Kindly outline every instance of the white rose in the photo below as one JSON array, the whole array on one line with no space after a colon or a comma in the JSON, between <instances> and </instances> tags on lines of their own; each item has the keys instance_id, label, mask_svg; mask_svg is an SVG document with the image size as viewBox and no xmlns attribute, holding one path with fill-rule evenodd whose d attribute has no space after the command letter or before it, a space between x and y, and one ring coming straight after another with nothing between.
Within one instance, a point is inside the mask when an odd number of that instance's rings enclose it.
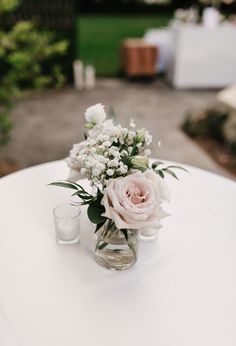
<instances>
[{"instance_id":1,"label":"white rose","mask_svg":"<svg viewBox=\"0 0 236 346\"><path fill-rule=\"evenodd\" d=\"M161 207L161 199L153 182L145 177L141 172L137 172L137 173L114 179L110 179L107 186L104 191L104 196L102 200L105 210L104 216L113 220L116 225L119 229L125 228L132 229L137 229L149 227L156 227L160 224L160 220L167 215Z\"/></svg>"},{"instance_id":2,"label":"white rose","mask_svg":"<svg viewBox=\"0 0 236 346\"><path fill-rule=\"evenodd\" d=\"M98 124L102 122L106 119L106 114L104 108L105 106L100 103L97 104L92 106L87 109L85 113L85 119L86 119L88 123Z\"/></svg>"}]
</instances>

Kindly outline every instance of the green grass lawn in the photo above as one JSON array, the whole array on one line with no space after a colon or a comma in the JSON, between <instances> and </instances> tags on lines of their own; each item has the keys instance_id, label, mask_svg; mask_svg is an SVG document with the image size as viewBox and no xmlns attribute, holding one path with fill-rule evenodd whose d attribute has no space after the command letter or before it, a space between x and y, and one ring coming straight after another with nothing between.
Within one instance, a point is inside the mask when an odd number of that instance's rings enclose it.
<instances>
[{"instance_id":1,"label":"green grass lawn","mask_svg":"<svg viewBox=\"0 0 236 346\"><path fill-rule=\"evenodd\" d=\"M76 57L78 57L86 64L94 64L98 76L118 76L120 69L120 47L122 40L128 37L142 37L147 29L150 28L162 27L167 24L171 17L170 15L162 15L142 16L81 16L76 19Z\"/></svg>"}]
</instances>

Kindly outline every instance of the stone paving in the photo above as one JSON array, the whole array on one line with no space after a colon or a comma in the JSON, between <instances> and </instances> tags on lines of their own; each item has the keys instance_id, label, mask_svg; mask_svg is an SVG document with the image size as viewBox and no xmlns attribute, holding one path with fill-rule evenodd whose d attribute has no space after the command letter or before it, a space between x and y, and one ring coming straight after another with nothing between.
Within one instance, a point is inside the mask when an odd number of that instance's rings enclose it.
<instances>
[{"instance_id":1,"label":"stone paving","mask_svg":"<svg viewBox=\"0 0 236 346\"><path fill-rule=\"evenodd\" d=\"M216 91L185 91L175 90L163 82L157 81L150 83L129 82L115 79L98 80L95 90L79 92L72 88L68 88L60 91L52 91L31 95L24 99L19 101L12 115L14 126L11 140L8 145L0 149L0 158L7 158L19 162L22 167L26 167L49 161L66 158L71 145L83 139L84 110L88 107L100 101L108 107L112 105L117 115L118 120L124 125L128 124L129 118L133 118L139 127L148 127L154 138L153 157L185 163L209 170L216 173L230 177L229 173L222 168L206 153L180 130L180 125L186 112L191 109L200 109L213 104L216 100ZM159 139L163 145L159 148L157 143Z\"/></svg>"}]
</instances>

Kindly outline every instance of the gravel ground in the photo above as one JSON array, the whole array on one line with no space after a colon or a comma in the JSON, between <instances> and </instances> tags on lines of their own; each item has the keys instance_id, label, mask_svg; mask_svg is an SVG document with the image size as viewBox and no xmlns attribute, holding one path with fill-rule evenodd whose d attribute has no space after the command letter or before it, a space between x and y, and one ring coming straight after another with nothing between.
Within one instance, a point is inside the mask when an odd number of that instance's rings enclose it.
<instances>
[{"instance_id":1,"label":"gravel ground","mask_svg":"<svg viewBox=\"0 0 236 346\"><path fill-rule=\"evenodd\" d=\"M153 157L181 162L199 167L231 178L229 173L222 168L206 153L180 130L180 125L187 110L203 108L212 104L216 101L216 91L185 91L175 90L163 82L143 83L107 79L98 81L96 88L91 91L78 92L71 88L64 89L60 91L51 91L30 95L26 98L19 101L13 112L12 117L14 124L12 139L7 146L1 148L0 159L4 158L19 162L22 168L53 160L62 159L67 156L69 150L73 144L83 139L84 110L88 107L100 101L108 107L112 105L117 115L118 120L123 124L128 124L129 119L133 118L139 127L148 127L154 138ZM159 148L157 144L159 139L163 145Z\"/></svg>"}]
</instances>

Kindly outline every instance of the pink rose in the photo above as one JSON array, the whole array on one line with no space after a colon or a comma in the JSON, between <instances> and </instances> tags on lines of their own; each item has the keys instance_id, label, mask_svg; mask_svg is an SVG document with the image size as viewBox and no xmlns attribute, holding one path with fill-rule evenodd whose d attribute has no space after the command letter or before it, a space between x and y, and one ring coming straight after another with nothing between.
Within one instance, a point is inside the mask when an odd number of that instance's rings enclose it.
<instances>
[{"instance_id":1,"label":"pink rose","mask_svg":"<svg viewBox=\"0 0 236 346\"><path fill-rule=\"evenodd\" d=\"M167 215L161 207L161 196L158 192L158 188L153 181L145 177L144 173L138 172L127 176L114 179L110 179L108 186L104 189L104 196L102 200L105 210L104 216L113 220L119 229L127 228L130 229L137 229L149 227L154 227L159 225L161 219Z\"/></svg>"}]
</instances>

